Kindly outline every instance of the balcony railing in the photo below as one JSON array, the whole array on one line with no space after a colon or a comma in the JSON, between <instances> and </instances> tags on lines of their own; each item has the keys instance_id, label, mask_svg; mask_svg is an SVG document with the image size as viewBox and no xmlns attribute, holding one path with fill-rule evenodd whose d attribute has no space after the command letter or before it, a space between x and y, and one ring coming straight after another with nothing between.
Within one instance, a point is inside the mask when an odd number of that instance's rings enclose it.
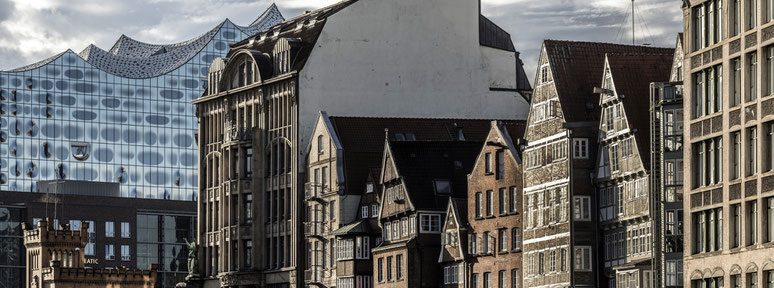
<instances>
[{"instance_id":1,"label":"balcony railing","mask_svg":"<svg viewBox=\"0 0 774 288\"><path fill-rule=\"evenodd\" d=\"M309 221L304 223L304 231L306 236L315 237L321 237L325 234L329 233L331 230L329 224L318 221Z\"/></svg>"},{"instance_id":2,"label":"balcony railing","mask_svg":"<svg viewBox=\"0 0 774 288\"><path fill-rule=\"evenodd\" d=\"M309 268L304 271L304 276L305 282L310 284L314 283L319 284L323 284L329 287L332 279L332 272L323 268L322 266L315 265Z\"/></svg>"},{"instance_id":3,"label":"balcony railing","mask_svg":"<svg viewBox=\"0 0 774 288\"><path fill-rule=\"evenodd\" d=\"M328 189L329 188L325 185L311 182L309 182L305 184L305 199L310 200L317 199L321 199L322 195L326 193Z\"/></svg>"}]
</instances>

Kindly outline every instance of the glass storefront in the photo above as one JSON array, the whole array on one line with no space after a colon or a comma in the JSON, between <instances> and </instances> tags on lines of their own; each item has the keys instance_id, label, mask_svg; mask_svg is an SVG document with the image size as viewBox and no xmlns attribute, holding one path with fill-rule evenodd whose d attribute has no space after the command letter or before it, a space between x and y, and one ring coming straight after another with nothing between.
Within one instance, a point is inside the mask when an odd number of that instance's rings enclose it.
<instances>
[{"instance_id":1,"label":"glass storefront","mask_svg":"<svg viewBox=\"0 0 774 288\"><path fill-rule=\"evenodd\" d=\"M25 273L23 234L21 224L23 220L23 208L4 207L0 206L0 288L16 288L23 287L22 285Z\"/></svg>"},{"instance_id":2,"label":"glass storefront","mask_svg":"<svg viewBox=\"0 0 774 288\"><path fill-rule=\"evenodd\" d=\"M158 264L160 281L168 287L172 287L187 275L187 267L188 247L185 241L195 241L195 227L196 223L195 216L190 216L150 214L137 214L137 269L147 269L152 264Z\"/></svg>"}]
</instances>

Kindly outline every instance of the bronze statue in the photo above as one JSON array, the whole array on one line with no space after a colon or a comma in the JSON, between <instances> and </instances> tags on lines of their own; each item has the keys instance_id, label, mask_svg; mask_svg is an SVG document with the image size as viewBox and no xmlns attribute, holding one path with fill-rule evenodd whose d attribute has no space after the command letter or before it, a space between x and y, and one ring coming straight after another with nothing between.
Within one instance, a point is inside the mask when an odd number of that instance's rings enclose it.
<instances>
[{"instance_id":1,"label":"bronze statue","mask_svg":"<svg viewBox=\"0 0 774 288\"><path fill-rule=\"evenodd\" d=\"M198 277L198 244L194 241L188 242L187 238L183 238L188 246L188 273L189 271L188 277Z\"/></svg>"}]
</instances>

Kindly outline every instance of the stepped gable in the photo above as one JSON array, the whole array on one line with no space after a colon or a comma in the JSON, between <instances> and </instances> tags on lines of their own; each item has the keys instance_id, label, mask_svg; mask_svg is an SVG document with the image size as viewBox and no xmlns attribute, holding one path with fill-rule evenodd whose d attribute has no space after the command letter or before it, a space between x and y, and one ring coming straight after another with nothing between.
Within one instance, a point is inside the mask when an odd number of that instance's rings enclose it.
<instances>
[{"instance_id":1,"label":"stepped gable","mask_svg":"<svg viewBox=\"0 0 774 288\"><path fill-rule=\"evenodd\" d=\"M483 145L483 141L389 141L390 149L397 172L404 181L407 195L416 210L445 210L448 204L449 198L436 196L433 180L450 180L452 189L451 198L467 198L467 178Z\"/></svg>"},{"instance_id":2,"label":"stepped gable","mask_svg":"<svg viewBox=\"0 0 774 288\"><path fill-rule=\"evenodd\" d=\"M484 141L489 133L491 120L451 119L405 118L376 118L331 116L329 119L344 150L344 170L346 182L345 193L355 193L366 186L369 170L375 170L374 179L378 179L384 147L385 129L388 130L389 141L398 141L396 134L412 133L418 141L454 141L458 139L457 128L461 128L466 141ZM505 123L506 127L513 127L514 131L522 137L526 124L525 120L504 120L500 123Z\"/></svg>"},{"instance_id":3,"label":"stepped gable","mask_svg":"<svg viewBox=\"0 0 774 288\"><path fill-rule=\"evenodd\" d=\"M607 59L616 92L619 96L624 95L621 100L630 129L636 129L635 138L642 161L647 170L650 159L650 110L646 107L650 107L650 82L668 82L670 76L674 54L674 49L662 49L663 54L608 54Z\"/></svg>"},{"instance_id":4,"label":"stepped gable","mask_svg":"<svg viewBox=\"0 0 774 288\"><path fill-rule=\"evenodd\" d=\"M662 48L594 42L586 42L555 40L545 40L543 44L550 64L557 93L560 99L564 117L566 122L589 121L598 121L600 117L599 95L593 93L593 88L601 86L606 53L655 54L673 53L673 48Z\"/></svg>"}]
</instances>

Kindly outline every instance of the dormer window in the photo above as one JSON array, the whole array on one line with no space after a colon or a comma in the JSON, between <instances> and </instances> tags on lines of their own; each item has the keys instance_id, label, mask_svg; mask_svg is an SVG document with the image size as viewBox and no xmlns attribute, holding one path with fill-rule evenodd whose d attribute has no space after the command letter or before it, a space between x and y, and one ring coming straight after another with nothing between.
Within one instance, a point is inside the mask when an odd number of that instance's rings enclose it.
<instances>
[{"instance_id":1,"label":"dormer window","mask_svg":"<svg viewBox=\"0 0 774 288\"><path fill-rule=\"evenodd\" d=\"M434 180L433 182L435 190L437 195L447 195L451 194L451 190L450 181L448 180Z\"/></svg>"}]
</instances>

